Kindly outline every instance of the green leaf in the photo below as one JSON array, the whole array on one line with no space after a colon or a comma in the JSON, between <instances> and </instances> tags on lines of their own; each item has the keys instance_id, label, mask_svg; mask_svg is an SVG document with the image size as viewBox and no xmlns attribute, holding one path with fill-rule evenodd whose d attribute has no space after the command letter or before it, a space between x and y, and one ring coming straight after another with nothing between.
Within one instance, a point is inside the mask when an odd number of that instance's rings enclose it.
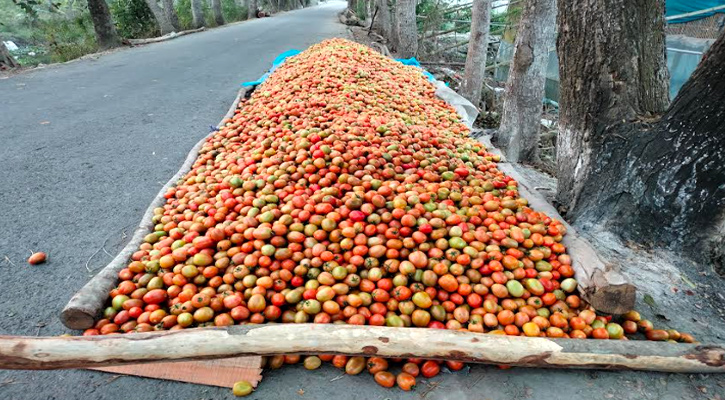
<instances>
[{"instance_id":1,"label":"green leaf","mask_svg":"<svg viewBox=\"0 0 725 400\"><path fill-rule=\"evenodd\" d=\"M684 282L694 289L698 286L690 280L684 275L681 275L680 277L682 280Z\"/></svg>"},{"instance_id":2,"label":"green leaf","mask_svg":"<svg viewBox=\"0 0 725 400\"><path fill-rule=\"evenodd\" d=\"M657 305L654 300L653 297L648 294L645 294L643 298L643 301L652 308L657 308Z\"/></svg>"}]
</instances>

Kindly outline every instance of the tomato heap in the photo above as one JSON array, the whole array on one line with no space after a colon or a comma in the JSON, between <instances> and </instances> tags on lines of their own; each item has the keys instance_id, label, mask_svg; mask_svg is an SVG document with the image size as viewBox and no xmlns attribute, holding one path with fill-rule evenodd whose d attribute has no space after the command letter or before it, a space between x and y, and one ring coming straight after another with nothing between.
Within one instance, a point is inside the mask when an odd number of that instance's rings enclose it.
<instances>
[{"instance_id":1,"label":"tomato heap","mask_svg":"<svg viewBox=\"0 0 725 400\"><path fill-rule=\"evenodd\" d=\"M155 228L119 275L120 281L101 320L85 334L109 334L274 321L286 323L338 323L466 330L496 334L576 338L621 339L642 329L650 339L692 341L691 335L655 329L635 312L626 315L622 326L598 315L580 299L570 259L561 241L567 230L560 222L529 208L526 199L519 197L517 182L497 169L499 158L470 137L455 110L434 94L435 89L417 68L402 65L362 45L339 39L325 41L286 61L240 105L226 125L205 142L191 171L166 194L167 203L154 211ZM354 373L367 367L381 385L393 386L386 360L324 356L305 359L305 365L316 366L325 359ZM436 375L439 362L414 360L405 364L403 377L397 377L399 387L411 387L420 368L425 376ZM271 358L271 365L284 363L285 358ZM449 363L449 368L458 369L461 363Z\"/></svg>"}]
</instances>

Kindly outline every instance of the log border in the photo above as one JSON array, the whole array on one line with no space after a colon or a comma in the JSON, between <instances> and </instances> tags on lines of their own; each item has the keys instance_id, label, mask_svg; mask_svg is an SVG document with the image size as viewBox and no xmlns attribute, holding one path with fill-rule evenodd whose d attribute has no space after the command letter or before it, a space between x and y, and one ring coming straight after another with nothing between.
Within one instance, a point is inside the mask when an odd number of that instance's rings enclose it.
<instances>
[{"instance_id":1,"label":"log border","mask_svg":"<svg viewBox=\"0 0 725 400\"><path fill-rule=\"evenodd\" d=\"M421 328L403 328L325 324L247 324L224 327L98 336L64 337L34 337L0 336L0 369L23 369L36 370L82 368L191 359L196 360L256 355L301 354L341 354L345 355L437 359L510 366L577 369L634 370L687 373L725 373L725 348L721 345L710 345L618 340L556 339L485 334L462 331Z\"/></svg>"},{"instance_id":2,"label":"log border","mask_svg":"<svg viewBox=\"0 0 725 400\"><path fill-rule=\"evenodd\" d=\"M132 254L136 251L146 235L152 230L154 225L152 221L154 209L162 206L166 203L165 194L169 188L175 186L182 177L190 171L203 145L217 131L212 131L194 145L180 168L167 182L160 190L143 215L140 222L131 239L111 262L104 267L72 297L62 311L60 317L62 324L71 329L81 330L92 327L98 314L108 300L108 293L118 284L118 272L125 267ZM255 87L244 87L238 91L234 101L221 121L217 124L217 129L221 129L224 125L235 113L241 100L250 96Z\"/></svg>"}]
</instances>

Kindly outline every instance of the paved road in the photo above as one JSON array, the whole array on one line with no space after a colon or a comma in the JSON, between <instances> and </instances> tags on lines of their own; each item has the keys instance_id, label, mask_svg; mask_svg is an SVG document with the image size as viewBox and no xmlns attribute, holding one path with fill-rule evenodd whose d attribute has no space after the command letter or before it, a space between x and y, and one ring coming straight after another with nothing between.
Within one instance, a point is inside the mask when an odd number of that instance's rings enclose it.
<instances>
[{"instance_id":1,"label":"paved road","mask_svg":"<svg viewBox=\"0 0 725 400\"><path fill-rule=\"evenodd\" d=\"M254 79L267 69L274 56L290 48L304 48L325 38L345 35L345 28L336 21L335 13L345 5L339 1L319 7L291 12L272 18L248 22L145 47L123 50L102 57L48 68L0 80L0 266L0 334L53 335L67 332L57 317L70 296L88 280L90 272L105 265L118 250L161 185L177 170L188 151L220 119L235 95L239 82ZM422 381L414 393L380 389L367 374L340 377L340 372L328 366L312 374L297 366L264 373L266 377L252 399L307 399L328 398L351 399L418 398L435 399L540 399L601 398L698 399L725 392L723 378L608 372L572 372L517 369L504 371L491 367L477 367L468 372L444 374L430 382ZM232 398L230 390L81 371L48 372L0 372L0 399L211 399ZM24 262L31 250L49 252L51 262L33 268Z\"/></svg>"}]
</instances>

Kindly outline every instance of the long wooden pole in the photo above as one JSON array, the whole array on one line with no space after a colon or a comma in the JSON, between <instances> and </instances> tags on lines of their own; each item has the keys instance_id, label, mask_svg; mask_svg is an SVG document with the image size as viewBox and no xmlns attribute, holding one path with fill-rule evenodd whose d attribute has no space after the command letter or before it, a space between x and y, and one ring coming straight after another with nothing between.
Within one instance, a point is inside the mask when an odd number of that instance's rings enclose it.
<instances>
[{"instance_id":1,"label":"long wooden pole","mask_svg":"<svg viewBox=\"0 0 725 400\"><path fill-rule=\"evenodd\" d=\"M133 363L175 360L222 358L253 355L302 354L336 354L389 357L414 357L528 367L592 369L622 369L690 373L725 373L725 348L719 345L676 344L639 341L559 339L514 337L447 330L416 328L401 328L323 324L269 324L265 325L245 325L229 327L83 337L26 337L0 336L0 368L40 370L96 367Z\"/></svg>"}]
</instances>

